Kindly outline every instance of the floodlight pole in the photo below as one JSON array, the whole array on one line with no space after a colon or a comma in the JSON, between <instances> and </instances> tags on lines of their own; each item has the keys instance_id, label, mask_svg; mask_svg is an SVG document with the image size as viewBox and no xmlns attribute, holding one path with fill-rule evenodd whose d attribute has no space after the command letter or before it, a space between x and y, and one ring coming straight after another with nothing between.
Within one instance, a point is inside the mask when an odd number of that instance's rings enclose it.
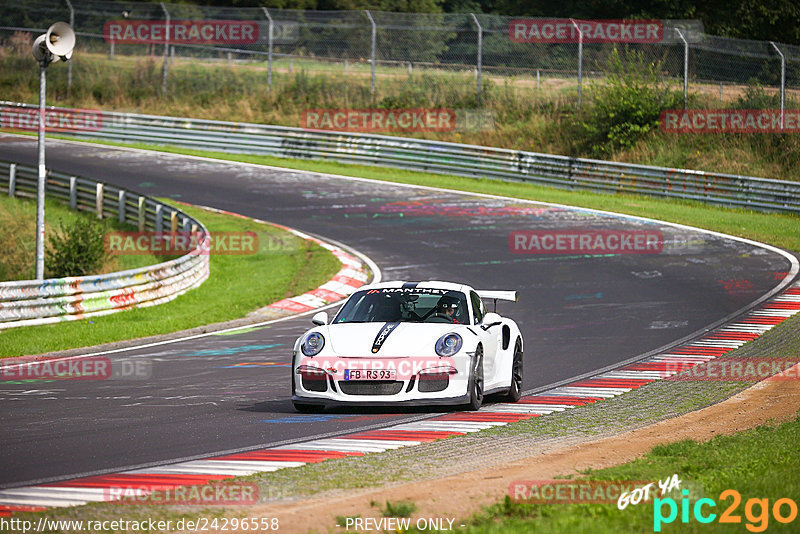
<instances>
[{"instance_id":1,"label":"floodlight pole","mask_svg":"<svg viewBox=\"0 0 800 534\"><path fill-rule=\"evenodd\" d=\"M44 249L45 227L45 208L44 204L46 183L45 152L45 111L46 89L46 69L50 59L47 57L39 62L40 66L39 116L38 127L38 170L37 193L37 211L36 258L35 275L37 280L44 280Z\"/></svg>"},{"instance_id":2,"label":"floodlight pole","mask_svg":"<svg viewBox=\"0 0 800 534\"><path fill-rule=\"evenodd\" d=\"M574 19L570 18L569 20L578 33L579 40L578 45L578 80L577 105L580 110L582 101L582 78L583 50L583 34L578 24Z\"/></svg>"}]
</instances>

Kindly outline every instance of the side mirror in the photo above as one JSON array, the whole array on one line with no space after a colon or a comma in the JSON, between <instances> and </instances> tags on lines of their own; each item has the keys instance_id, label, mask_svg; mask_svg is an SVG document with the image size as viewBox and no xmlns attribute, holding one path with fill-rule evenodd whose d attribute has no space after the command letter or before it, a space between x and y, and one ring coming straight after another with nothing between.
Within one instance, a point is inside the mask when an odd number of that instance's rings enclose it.
<instances>
[{"instance_id":1,"label":"side mirror","mask_svg":"<svg viewBox=\"0 0 800 534\"><path fill-rule=\"evenodd\" d=\"M327 313L323 311L324 312L319 312L312 317L312 323L315 325L320 326L328 324L328 317Z\"/></svg>"},{"instance_id":2,"label":"side mirror","mask_svg":"<svg viewBox=\"0 0 800 534\"><path fill-rule=\"evenodd\" d=\"M488 312L483 318L482 325L484 329L488 329L492 327L497 325L502 324L502 318L499 314L492 312Z\"/></svg>"}]
</instances>

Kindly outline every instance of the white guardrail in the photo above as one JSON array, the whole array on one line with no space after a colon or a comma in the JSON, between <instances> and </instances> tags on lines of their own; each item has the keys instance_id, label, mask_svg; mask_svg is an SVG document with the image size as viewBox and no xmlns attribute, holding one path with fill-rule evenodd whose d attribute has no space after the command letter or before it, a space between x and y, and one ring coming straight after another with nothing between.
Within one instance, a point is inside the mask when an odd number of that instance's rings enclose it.
<instances>
[{"instance_id":1,"label":"white guardrail","mask_svg":"<svg viewBox=\"0 0 800 534\"><path fill-rule=\"evenodd\" d=\"M214 151L269 155L288 158L319 159L473 177L532 182L553 187L680 198L753 210L800 213L800 183L736 175L603 161L497 148L379 135L310 130L289 127L99 111L48 108L48 123L57 131L80 138L179 146ZM38 110L36 106L0 101L0 128L35 129Z\"/></svg>"},{"instance_id":2,"label":"white guardrail","mask_svg":"<svg viewBox=\"0 0 800 534\"><path fill-rule=\"evenodd\" d=\"M178 258L151 266L101 275L35 280L0 282L0 330L13 327L54 323L107 314L135 307L141 307L164 303L201 284L209 276L209 257L198 248ZM191 232L196 235L207 235L207 230L200 222L178 209L142 195L89 179L47 170L46 195L69 204L70 208L95 212L99 218L116 216L118 221L136 226L140 232ZM0 160L0 191L13 196L35 198L37 187L37 168Z\"/></svg>"}]
</instances>

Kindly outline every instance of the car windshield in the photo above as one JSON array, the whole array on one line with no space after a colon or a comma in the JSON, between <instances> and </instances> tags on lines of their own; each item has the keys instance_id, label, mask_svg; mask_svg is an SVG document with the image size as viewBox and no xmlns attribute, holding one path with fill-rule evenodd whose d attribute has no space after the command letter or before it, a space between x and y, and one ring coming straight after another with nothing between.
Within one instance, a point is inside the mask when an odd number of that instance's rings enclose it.
<instances>
[{"instance_id":1,"label":"car windshield","mask_svg":"<svg viewBox=\"0 0 800 534\"><path fill-rule=\"evenodd\" d=\"M427 288L383 288L359 291L351 296L334 319L333 323L396 322L411 322L469 324L469 317L466 296L461 291Z\"/></svg>"}]
</instances>

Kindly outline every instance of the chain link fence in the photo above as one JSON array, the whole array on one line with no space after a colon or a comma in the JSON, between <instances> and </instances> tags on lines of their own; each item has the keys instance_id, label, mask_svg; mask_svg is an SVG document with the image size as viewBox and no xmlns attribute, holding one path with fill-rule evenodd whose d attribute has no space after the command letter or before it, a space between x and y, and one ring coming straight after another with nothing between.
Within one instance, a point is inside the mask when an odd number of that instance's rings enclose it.
<instances>
[{"instance_id":1,"label":"chain link fence","mask_svg":"<svg viewBox=\"0 0 800 534\"><path fill-rule=\"evenodd\" d=\"M148 56L162 63L162 91L170 90L169 70L176 59L228 62L256 61L265 65L264 82L269 89L300 74L334 77L361 96L353 100L388 107L403 105L415 91L441 92L443 97L457 97L461 104L478 106L485 91L499 86L518 91L547 90L579 100L587 78L600 82L613 70L614 49L636 55L642 62L655 67L662 79L693 91L712 94L734 91L756 84L772 90L783 102L786 89L800 90L800 46L718 37L704 34L699 21L673 20L656 21L661 27L658 39L635 42L603 42L586 34L586 21L520 18L482 14L419 14L370 11L312 11L259 8L213 7L164 3L52 0L30 0L23 3L4 0L0 5L0 37L7 41L14 32L42 33L54 20L70 21L78 35L78 52L120 56ZM538 21L544 29L548 23L571 24L576 30L563 39L520 40L515 33L518 23L533 25Z\"/></svg>"}]
</instances>

